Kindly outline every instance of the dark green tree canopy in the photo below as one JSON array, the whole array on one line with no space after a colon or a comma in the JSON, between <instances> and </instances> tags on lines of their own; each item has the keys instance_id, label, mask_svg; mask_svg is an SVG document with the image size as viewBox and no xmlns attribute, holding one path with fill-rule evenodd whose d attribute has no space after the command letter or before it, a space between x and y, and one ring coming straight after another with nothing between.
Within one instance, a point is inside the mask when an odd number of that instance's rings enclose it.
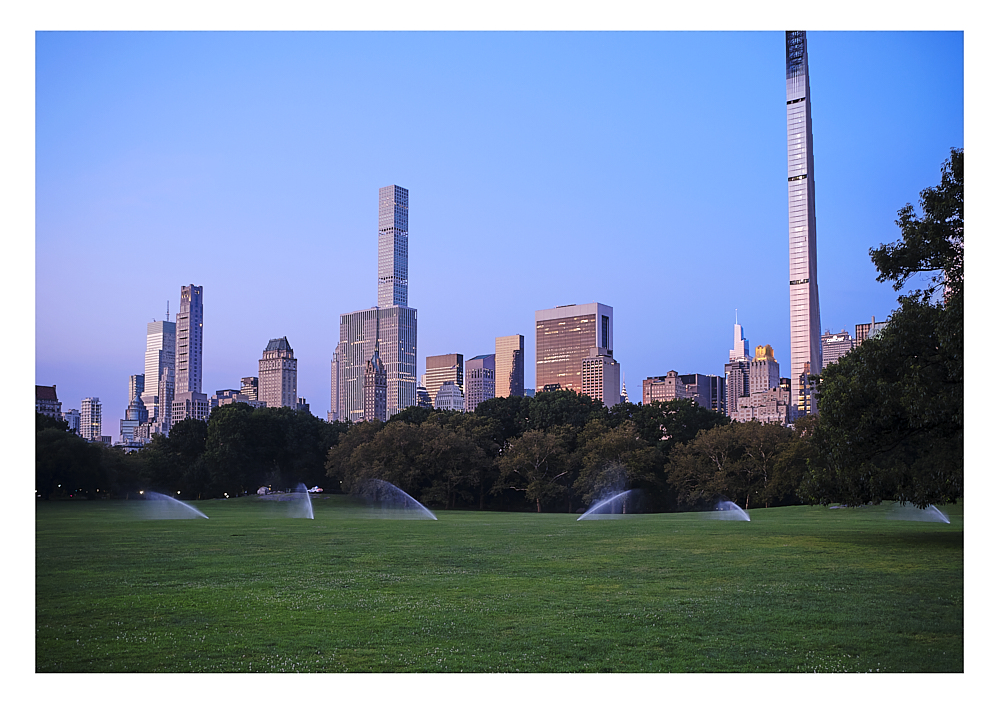
<instances>
[{"instance_id":1,"label":"dark green tree canopy","mask_svg":"<svg viewBox=\"0 0 1000 710\"><path fill-rule=\"evenodd\" d=\"M963 290L963 151L955 149L943 167L941 185L921 191L922 217L909 204L900 211L901 240L870 251L881 281L889 281L900 291L910 278L921 273L929 277L930 287L900 296L900 304L883 330L823 370L819 391L820 418L812 442L809 470L800 492L811 502L856 505L892 500L921 506L955 501L963 492L963 361L964 357Z\"/></svg>"},{"instance_id":2,"label":"dark green tree canopy","mask_svg":"<svg viewBox=\"0 0 1000 710\"><path fill-rule=\"evenodd\" d=\"M901 290L909 279L918 274L926 274L930 279L930 287L921 293L927 298L944 287L953 290L961 290L963 282L964 256L964 151L952 148L949 160L942 165L942 179L940 185L924 189L920 194L921 215L917 215L915 208L909 203L899 211L896 223L901 231L901 238L895 242L871 249L869 253L878 271L877 281L881 282L890 281L896 291Z\"/></svg>"}]
</instances>

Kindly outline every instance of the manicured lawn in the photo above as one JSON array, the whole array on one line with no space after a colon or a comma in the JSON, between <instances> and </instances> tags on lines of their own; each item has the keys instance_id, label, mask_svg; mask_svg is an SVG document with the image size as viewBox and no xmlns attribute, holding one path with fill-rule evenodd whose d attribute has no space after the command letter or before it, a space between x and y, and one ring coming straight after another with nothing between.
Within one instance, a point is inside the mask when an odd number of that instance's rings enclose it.
<instances>
[{"instance_id":1,"label":"manicured lawn","mask_svg":"<svg viewBox=\"0 0 1000 710\"><path fill-rule=\"evenodd\" d=\"M567 515L435 511L439 521L372 519L340 496L319 497L314 520L282 517L279 505L250 498L193 503L210 519L144 520L135 515L141 502L40 502L36 509L36 668L37 672L963 672L963 507L943 506L952 524L888 520L881 509L843 510L809 507L750 510L751 522L716 521L697 514L639 515L579 522Z\"/></svg>"}]
</instances>

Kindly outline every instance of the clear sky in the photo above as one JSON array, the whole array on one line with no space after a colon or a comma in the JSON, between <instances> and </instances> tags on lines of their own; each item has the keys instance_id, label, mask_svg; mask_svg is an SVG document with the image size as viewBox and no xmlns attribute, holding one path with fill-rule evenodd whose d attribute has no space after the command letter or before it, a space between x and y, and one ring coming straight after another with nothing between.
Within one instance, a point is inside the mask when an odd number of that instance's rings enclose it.
<instances>
[{"instance_id":1,"label":"clear sky","mask_svg":"<svg viewBox=\"0 0 1000 710\"><path fill-rule=\"evenodd\" d=\"M118 441L129 375L143 372L146 323L176 313L182 284L204 286L204 392L239 386L241 376L256 375L260 354L270 338L287 336L298 360L298 392L321 418L329 409L330 359L339 334L339 315L376 304L377 188L394 183L410 190L409 305L418 310L418 371L428 355L493 353L495 336L523 333L526 340L526 386L534 387L534 311L559 305L597 301L614 307L615 350L631 401L640 399L642 378L674 371L722 375L737 312L751 346L772 344L783 376L790 374L784 53L783 31L750 32L415 32L218 33L41 32L36 35L35 383L56 386L64 411L95 395L103 402L103 433ZM963 33L926 32L809 32L808 45L813 118L821 326L834 332L889 315L898 295L876 279L867 249L898 238L895 213L938 179L951 147L964 147Z\"/></svg>"}]
</instances>

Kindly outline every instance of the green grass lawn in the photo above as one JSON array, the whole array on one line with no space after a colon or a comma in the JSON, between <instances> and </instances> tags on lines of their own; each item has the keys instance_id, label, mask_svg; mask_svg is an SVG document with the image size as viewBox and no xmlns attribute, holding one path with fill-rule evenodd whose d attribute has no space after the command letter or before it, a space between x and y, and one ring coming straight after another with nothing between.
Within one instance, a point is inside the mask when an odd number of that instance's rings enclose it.
<instances>
[{"instance_id":1,"label":"green grass lawn","mask_svg":"<svg viewBox=\"0 0 1000 710\"><path fill-rule=\"evenodd\" d=\"M883 509L835 510L815 506L751 510L752 522L716 521L695 513L626 516L616 520L576 521L572 515L434 511L440 520L373 520L341 495L315 499L315 520L281 517L280 505L251 498L194 502L210 519L140 520L139 502L40 502L36 509L36 672L963 672L963 507L942 505L952 524L887 520Z\"/></svg>"}]
</instances>

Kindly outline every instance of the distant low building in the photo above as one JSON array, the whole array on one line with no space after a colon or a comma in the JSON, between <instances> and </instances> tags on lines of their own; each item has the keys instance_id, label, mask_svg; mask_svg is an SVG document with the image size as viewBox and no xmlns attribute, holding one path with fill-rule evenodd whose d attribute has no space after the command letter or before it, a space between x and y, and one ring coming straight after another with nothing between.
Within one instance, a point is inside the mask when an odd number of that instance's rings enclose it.
<instances>
[{"instance_id":1,"label":"distant low building","mask_svg":"<svg viewBox=\"0 0 1000 710\"><path fill-rule=\"evenodd\" d=\"M823 361L822 365L824 369L830 364L837 361L844 355L851 351L855 345L855 340L846 329L832 335L828 329L821 337L823 357Z\"/></svg>"},{"instance_id":2,"label":"distant low building","mask_svg":"<svg viewBox=\"0 0 1000 710\"><path fill-rule=\"evenodd\" d=\"M456 383L452 381L445 381L438 389L437 395L434 400L434 407L437 409L460 411L464 411L464 396L462 391Z\"/></svg>"},{"instance_id":3,"label":"distant low building","mask_svg":"<svg viewBox=\"0 0 1000 710\"><path fill-rule=\"evenodd\" d=\"M61 403L56 394L56 386L44 386L36 385L36 412L49 416L55 419L62 419Z\"/></svg>"}]
</instances>

